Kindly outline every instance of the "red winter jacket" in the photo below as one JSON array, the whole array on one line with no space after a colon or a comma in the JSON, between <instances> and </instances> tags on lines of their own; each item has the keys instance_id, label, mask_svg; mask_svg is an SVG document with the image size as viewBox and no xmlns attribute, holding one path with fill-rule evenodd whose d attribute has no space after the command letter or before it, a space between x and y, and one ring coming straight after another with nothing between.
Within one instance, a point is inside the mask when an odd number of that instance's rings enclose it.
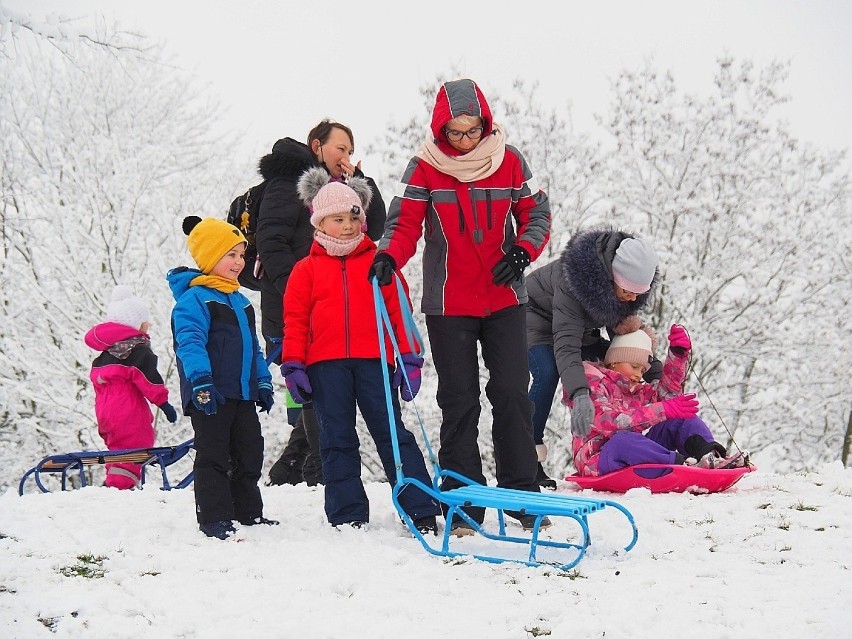
<instances>
[{"instance_id":1,"label":"red winter jacket","mask_svg":"<svg viewBox=\"0 0 852 639\"><path fill-rule=\"evenodd\" d=\"M356 249L346 257L330 256L322 246L314 240L309 256L297 262L292 271L284 295L284 321L283 362L300 362L307 366L320 361L349 358L380 358L372 285L368 279L368 272L375 255L375 243L366 235ZM411 353L413 349L406 339L396 286L392 285L380 288L402 354ZM394 352L390 341L386 336L385 343L388 363L393 364Z\"/></svg>"},{"instance_id":2,"label":"red winter jacket","mask_svg":"<svg viewBox=\"0 0 852 639\"><path fill-rule=\"evenodd\" d=\"M419 239L425 233L422 270L424 283L421 310L425 315L440 315L485 317L507 307L526 303L527 295L523 280L514 282L510 287L494 285L492 268L516 244L526 249L533 261L540 255L550 237L550 205L521 153L511 145L506 145L504 158L497 171L483 179L465 183L450 175L443 173L418 156L411 160L402 178L401 193L392 200L379 250L391 256L400 270L415 253ZM463 113L481 117L483 121L483 139L494 132L490 108L478 87L470 81L445 83L439 92L432 117L431 129L439 149L449 156L459 156L446 141L443 129L447 122Z\"/></svg>"}]
</instances>

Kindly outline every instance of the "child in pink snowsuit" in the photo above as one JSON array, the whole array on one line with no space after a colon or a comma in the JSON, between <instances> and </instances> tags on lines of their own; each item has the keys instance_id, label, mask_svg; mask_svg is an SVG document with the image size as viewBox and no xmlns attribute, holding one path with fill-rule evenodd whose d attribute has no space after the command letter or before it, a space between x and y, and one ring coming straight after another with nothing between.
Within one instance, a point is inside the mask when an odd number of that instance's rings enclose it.
<instances>
[{"instance_id":1,"label":"child in pink snowsuit","mask_svg":"<svg viewBox=\"0 0 852 639\"><path fill-rule=\"evenodd\" d=\"M147 332L150 326L148 307L127 286L119 285L114 290L107 310L106 321L95 326L85 334L85 344L101 353L93 362L90 377L95 389L95 410L99 433L109 450L153 447L155 439L153 417L148 401L158 406L172 424L177 420L176 411L168 401L168 391L157 368L157 358L151 349ZM123 462L106 464L106 486L130 490L138 486L141 474L141 465Z\"/></svg>"},{"instance_id":2,"label":"child in pink snowsuit","mask_svg":"<svg viewBox=\"0 0 852 639\"><path fill-rule=\"evenodd\" d=\"M573 437L574 464L579 474L586 476L603 475L625 467L640 464L688 464L708 468L726 468L739 467L745 464L744 452L727 457L725 447L714 439L707 425L697 414L699 405L694 394L682 394L691 342L685 328L673 324L669 336L669 350L660 380L645 384L642 376L650 365L653 352L652 336L645 329L614 337L607 351L603 364L583 363L594 408L593 426L586 437Z\"/></svg>"}]
</instances>

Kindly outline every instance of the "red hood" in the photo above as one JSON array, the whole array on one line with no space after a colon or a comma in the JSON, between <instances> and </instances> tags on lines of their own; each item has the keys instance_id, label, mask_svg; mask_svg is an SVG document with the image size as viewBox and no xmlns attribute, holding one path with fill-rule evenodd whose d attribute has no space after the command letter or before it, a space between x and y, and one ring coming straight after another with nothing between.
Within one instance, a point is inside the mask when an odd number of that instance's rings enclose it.
<instances>
[{"instance_id":1,"label":"red hood","mask_svg":"<svg viewBox=\"0 0 852 639\"><path fill-rule=\"evenodd\" d=\"M460 154L450 146L443 132L444 126L451 120L461 115L468 115L480 117L483 121L483 137L491 134L493 129L493 119L489 105L481 91L474 81L467 79L445 82L438 91L432 114L431 129L434 138L439 149L449 155L456 156Z\"/></svg>"},{"instance_id":2,"label":"red hood","mask_svg":"<svg viewBox=\"0 0 852 639\"><path fill-rule=\"evenodd\" d=\"M136 336L144 336L145 334L136 329L123 324L112 322L107 322L95 326L86 333L84 340L87 345L91 348L98 351L103 351L107 350L117 342Z\"/></svg>"}]
</instances>

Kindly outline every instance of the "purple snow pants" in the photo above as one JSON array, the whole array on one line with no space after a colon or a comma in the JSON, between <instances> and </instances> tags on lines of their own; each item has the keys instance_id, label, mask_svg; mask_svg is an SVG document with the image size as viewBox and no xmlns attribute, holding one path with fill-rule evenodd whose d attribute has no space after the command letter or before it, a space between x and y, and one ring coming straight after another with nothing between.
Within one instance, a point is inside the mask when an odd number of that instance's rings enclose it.
<instances>
[{"instance_id":1,"label":"purple snow pants","mask_svg":"<svg viewBox=\"0 0 852 639\"><path fill-rule=\"evenodd\" d=\"M601 447L599 459L599 471L601 475L629 466L640 464L675 464L676 451L687 458L685 443L689 437L697 435L709 442L713 442L714 438L706 424L698 416L686 419L672 419L666 420L650 428L645 435L635 432L622 432L615 435Z\"/></svg>"}]
</instances>

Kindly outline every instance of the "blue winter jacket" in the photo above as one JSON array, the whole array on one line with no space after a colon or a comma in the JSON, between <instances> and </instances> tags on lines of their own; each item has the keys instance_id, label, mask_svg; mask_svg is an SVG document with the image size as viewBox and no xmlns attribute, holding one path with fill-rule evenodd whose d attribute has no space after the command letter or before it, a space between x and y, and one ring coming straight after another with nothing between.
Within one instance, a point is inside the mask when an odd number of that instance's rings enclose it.
<instances>
[{"instance_id":1,"label":"blue winter jacket","mask_svg":"<svg viewBox=\"0 0 852 639\"><path fill-rule=\"evenodd\" d=\"M190 286L190 282L202 273L196 269L179 267L169 271L166 277L176 302L170 319L181 386L181 400L185 414L192 403L192 387L199 378L211 376L216 389L227 399L258 400L258 382L271 381L271 375L257 340L255 316L251 303L241 292L226 293L204 286Z\"/></svg>"}]
</instances>

